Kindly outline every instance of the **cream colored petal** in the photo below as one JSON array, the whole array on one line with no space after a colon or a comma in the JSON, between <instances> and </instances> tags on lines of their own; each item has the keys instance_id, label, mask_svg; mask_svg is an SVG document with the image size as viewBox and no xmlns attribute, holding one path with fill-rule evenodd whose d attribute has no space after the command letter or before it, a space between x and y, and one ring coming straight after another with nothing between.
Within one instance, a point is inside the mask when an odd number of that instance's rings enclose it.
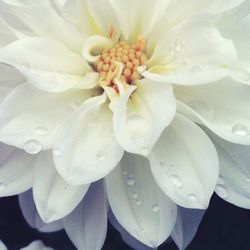
<instances>
[{"instance_id":1,"label":"cream colored petal","mask_svg":"<svg viewBox=\"0 0 250 250\"><path fill-rule=\"evenodd\" d=\"M74 90L61 93L49 93L39 90L28 84L22 84L13 90L4 100L0 106L0 141L10 144L23 149L32 154L35 154L42 150L48 149L52 147L55 132L57 128L66 118L69 115L82 103L94 93L90 91Z\"/></svg>"},{"instance_id":2,"label":"cream colored petal","mask_svg":"<svg viewBox=\"0 0 250 250\"><path fill-rule=\"evenodd\" d=\"M76 184L85 184L93 182L106 176L114 168L120 160L123 154L123 150L118 143L113 133L112 122L112 113L109 109L106 100L106 95L91 98L82 105L62 124L58 130L54 146L54 161L58 171L69 183Z\"/></svg>"},{"instance_id":3,"label":"cream colored petal","mask_svg":"<svg viewBox=\"0 0 250 250\"><path fill-rule=\"evenodd\" d=\"M8 5L11 9L12 13L15 15L40 37L47 38L55 39L60 41L67 45L71 50L79 52L81 48L82 42L85 37L72 26L70 25L61 18L53 8L49 0L38 1L28 0L21 1L15 0L4 0Z\"/></svg>"},{"instance_id":4,"label":"cream colored petal","mask_svg":"<svg viewBox=\"0 0 250 250\"><path fill-rule=\"evenodd\" d=\"M62 44L54 40L37 38L27 38L29 39L24 39L14 42L0 50L0 61L11 65L18 69L27 79L33 85L43 90L50 92L61 92L71 88L82 82L86 73L90 71L88 64L78 55L70 51Z\"/></svg>"},{"instance_id":5,"label":"cream colored petal","mask_svg":"<svg viewBox=\"0 0 250 250\"><path fill-rule=\"evenodd\" d=\"M204 209L208 207L210 199L214 191L219 175L219 165L216 150L209 138L198 126L183 116L177 115L172 123L162 134L152 152L149 158L150 159L151 169L156 181L165 193L167 195L177 204L189 208L200 208Z\"/></svg>"},{"instance_id":6,"label":"cream colored petal","mask_svg":"<svg viewBox=\"0 0 250 250\"><path fill-rule=\"evenodd\" d=\"M181 86L176 87L175 93L177 97L182 103L178 102L178 111L189 117L197 122L206 126L219 136L234 143L250 145L250 113L249 109L250 101L250 88L246 85L235 81L231 79L225 79L225 80L201 86L192 86L187 87Z\"/></svg>"},{"instance_id":7,"label":"cream colored petal","mask_svg":"<svg viewBox=\"0 0 250 250\"><path fill-rule=\"evenodd\" d=\"M137 87L133 86L129 88L125 94L121 95L120 99L117 104L114 111L113 122L114 130L117 140L124 149L129 152L144 155L148 155L162 132L171 122L175 114L176 108L176 101L172 90L172 86L168 84L159 83L146 79L144 79L138 82Z\"/></svg>"},{"instance_id":8,"label":"cream colored petal","mask_svg":"<svg viewBox=\"0 0 250 250\"><path fill-rule=\"evenodd\" d=\"M159 188L155 182L150 170L149 162L144 158L140 156L132 154L125 154L119 165L113 170L109 176L105 178L108 198L110 206L115 217L124 229L134 237L149 247L156 248L168 238L174 227L176 220L176 206Z\"/></svg>"}]
</instances>

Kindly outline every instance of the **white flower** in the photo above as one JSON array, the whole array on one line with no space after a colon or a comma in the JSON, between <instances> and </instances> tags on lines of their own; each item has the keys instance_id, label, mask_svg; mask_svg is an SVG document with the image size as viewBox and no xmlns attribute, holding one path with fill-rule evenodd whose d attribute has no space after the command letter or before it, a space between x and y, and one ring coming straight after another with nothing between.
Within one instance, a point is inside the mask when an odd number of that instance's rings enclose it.
<instances>
[{"instance_id":1,"label":"white flower","mask_svg":"<svg viewBox=\"0 0 250 250\"><path fill-rule=\"evenodd\" d=\"M237 150L236 158L241 166L242 157L236 148L248 147L229 144L231 142L249 146L250 130L249 95L249 32L248 28L250 7L248 1L208 1L160 0L154 1L136 0L69 0L63 1L1 0L4 11L0 12L3 19L0 24L4 34L1 38L0 60L2 64L0 119L0 141L8 145L1 144L1 166L0 170L1 196L13 195L26 191L32 187L34 200L38 212L44 222L57 221L68 215L63 221L64 227L78 249L100 249L105 238L106 226L99 228L99 241L93 243L86 227L98 226L98 220L103 221L107 219L105 194L102 184L98 184L99 199L91 200L94 195L86 195L86 203L80 203L88 190L91 183L104 178L109 204L119 223L136 239L151 247L156 247L166 240L174 229L173 237L182 249L187 245L183 241L180 218L177 214L177 205L189 208L207 208L211 196L215 189L222 198L245 207L250 207L243 190L235 187L240 182L234 173L238 171L248 180L247 173L235 167L228 169L231 151ZM80 226L79 231L89 236L83 244L71 226L81 217L94 219ZM103 207L100 217L95 217L99 207ZM92 189L96 184L92 184L88 194L93 193ZM204 131L196 123L209 129ZM215 147L206 133L215 141ZM222 138L230 142L221 144ZM219 170L217 149L221 166ZM223 178L218 180L220 170ZM37 227L37 222L29 222Z\"/></svg>"},{"instance_id":2,"label":"white flower","mask_svg":"<svg viewBox=\"0 0 250 250\"><path fill-rule=\"evenodd\" d=\"M38 240L31 242L28 246L18 249L20 250L53 250L52 248L48 247L47 247L39 240ZM1 240L0 242L0 249L3 250L7 250L7 248Z\"/></svg>"}]
</instances>

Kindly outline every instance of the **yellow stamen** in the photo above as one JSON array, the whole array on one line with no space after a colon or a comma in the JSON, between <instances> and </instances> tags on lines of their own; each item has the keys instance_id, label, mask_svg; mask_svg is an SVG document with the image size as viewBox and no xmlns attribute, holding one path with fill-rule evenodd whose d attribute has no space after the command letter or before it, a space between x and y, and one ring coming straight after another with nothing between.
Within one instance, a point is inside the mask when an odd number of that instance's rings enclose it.
<instances>
[{"instance_id":1,"label":"yellow stamen","mask_svg":"<svg viewBox=\"0 0 250 250\"><path fill-rule=\"evenodd\" d=\"M117 86L115 86L114 79L116 77L115 73L116 69L116 62L122 63L123 69L120 76L119 74L120 79L116 79L126 84L132 84L137 80L141 79L142 77L137 71L138 67L143 65L143 64L147 58L145 54L145 41L143 37L139 36L135 45L129 45L126 41L121 41L112 48L102 50L99 60L95 63L94 67L97 72L99 72L102 78L102 82L106 80L106 86L110 86L117 90Z\"/></svg>"}]
</instances>

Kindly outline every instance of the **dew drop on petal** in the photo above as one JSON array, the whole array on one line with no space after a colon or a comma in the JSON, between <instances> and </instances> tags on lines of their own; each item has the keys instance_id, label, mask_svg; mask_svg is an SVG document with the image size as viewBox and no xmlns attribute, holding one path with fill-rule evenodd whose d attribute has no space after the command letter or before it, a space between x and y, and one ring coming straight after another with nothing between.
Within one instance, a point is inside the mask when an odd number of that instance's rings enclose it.
<instances>
[{"instance_id":1,"label":"dew drop on petal","mask_svg":"<svg viewBox=\"0 0 250 250\"><path fill-rule=\"evenodd\" d=\"M6 185L7 184L1 183L0 184L0 191L3 191L5 189Z\"/></svg>"},{"instance_id":2,"label":"dew drop on petal","mask_svg":"<svg viewBox=\"0 0 250 250\"><path fill-rule=\"evenodd\" d=\"M248 128L241 124L236 124L232 127L232 131L235 135L240 136L245 136L249 135L249 131Z\"/></svg>"},{"instance_id":3,"label":"dew drop on petal","mask_svg":"<svg viewBox=\"0 0 250 250\"><path fill-rule=\"evenodd\" d=\"M128 129L129 133L132 138L133 139L137 139L142 138L146 135L148 128L148 126L146 120L142 117L138 115L132 115L128 117L127 124Z\"/></svg>"},{"instance_id":4,"label":"dew drop on petal","mask_svg":"<svg viewBox=\"0 0 250 250\"><path fill-rule=\"evenodd\" d=\"M174 175L170 176L171 183L175 186L175 187L180 188L184 185L183 184L179 176L175 175Z\"/></svg>"},{"instance_id":5,"label":"dew drop on petal","mask_svg":"<svg viewBox=\"0 0 250 250\"><path fill-rule=\"evenodd\" d=\"M137 199L138 197L138 193L137 192L133 192L132 197L133 199Z\"/></svg>"},{"instance_id":6,"label":"dew drop on petal","mask_svg":"<svg viewBox=\"0 0 250 250\"><path fill-rule=\"evenodd\" d=\"M250 182L250 177L246 177L245 181L248 182Z\"/></svg>"},{"instance_id":7,"label":"dew drop on petal","mask_svg":"<svg viewBox=\"0 0 250 250\"><path fill-rule=\"evenodd\" d=\"M137 69L137 71L140 75L141 74L146 71L147 67L145 65L141 65L143 66L139 66Z\"/></svg>"},{"instance_id":8,"label":"dew drop on petal","mask_svg":"<svg viewBox=\"0 0 250 250\"><path fill-rule=\"evenodd\" d=\"M197 195L193 194L190 194L189 197L190 200L194 202L198 201L198 199Z\"/></svg>"},{"instance_id":9,"label":"dew drop on petal","mask_svg":"<svg viewBox=\"0 0 250 250\"><path fill-rule=\"evenodd\" d=\"M219 184L224 185L226 183L225 179L221 176L219 176L218 183Z\"/></svg>"},{"instance_id":10,"label":"dew drop on petal","mask_svg":"<svg viewBox=\"0 0 250 250\"><path fill-rule=\"evenodd\" d=\"M35 132L36 135L43 136L49 133L49 132L48 128L40 126L36 128L34 132Z\"/></svg>"},{"instance_id":11,"label":"dew drop on petal","mask_svg":"<svg viewBox=\"0 0 250 250\"><path fill-rule=\"evenodd\" d=\"M105 157L105 152L103 151L99 151L97 154L97 159L99 160L103 160Z\"/></svg>"},{"instance_id":12,"label":"dew drop on petal","mask_svg":"<svg viewBox=\"0 0 250 250\"><path fill-rule=\"evenodd\" d=\"M24 149L27 153L31 154L35 154L39 153L42 149L42 145L36 140L31 140L27 141L24 145Z\"/></svg>"},{"instance_id":13,"label":"dew drop on petal","mask_svg":"<svg viewBox=\"0 0 250 250\"><path fill-rule=\"evenodd\" d=\"M129 176L126 178L126 182L128 186L133 186L135 183L135 178L133 176Z\"/></svg>"},{"instance_id":14,"label":"dew drop on petal","mask_svg":"<svg viewBox=\"0 0 250 250\"><path fill-rule=\"evenodd\" d=\"M139 199L137 202L136 200L136 205L140 206L142 203Z\"/></svg>"},{"instance_id":15,"label":"dew drop on petal","mask_svg":"<svg viewBox=\"0 0 250 250\"><path fill-rule=\"evenodd\" d=\"M141 153L144 155L148 155L150 153L150 149L148 147L145 147L141 148Z\"/></svg>"},{"instance_id":16,"label":"dew drop on petal","mask_svg":"<svg viewBox=\"0 0 250 250\"><path fill-rule=\"evenodd\" d=\"M123 175L126 176L128 174L127 171L123 171Z\"/></svg>"},{"instance_id":17,"label":"dew drop on petal","mask_svg":"<svg viewBox=\"0 0 250 250\"><path fill-rule=\"evenodd\" d=\"M160 162L159 164L161 168L163 168L167 167L166 163L164 162Z\"/></svg>"},{"instance_id":18,"label":"dew drop on petal","mask_svg":"<svg viewBox=\"0 0 250 250\"><path fill-rule=\"evenodd\" d=\"M153 205L152 210L154 213L158 213L160 210L160 208L158 204L154 204L156 205Z\"/></svg>"},{"instance_id":19,"label":"dew drop on petal","mask_svg":"<svg viewBox=\"0 0 250 250\"><path fill-rule=\"evenodd\" d=\"M53 156L56 157L61 157L62 156L62 152L59 148L55 148L53 151Z\"/></svg>"},{"instance_id":20,"label":"dew drop on petal","mask_svg":"<svg viewBox=\"0 0 250 250\"><path fill-rule=\"evenodd\" d=\"M79 104L75 102L72 102L68 105L70 105L70 107L73 111L77 109L79 105Z\"/></svg>"},{"instance_id":21,"label":"dew drop on petal","mask_svg":"<svg viewBox=\"0 0 250 250\"><path fill-rule=\"evenodd\" d=\"M220 184L216 186L215 190L216 192L220 197L224 199L228 197L229 194L227 188L223 185Z\"/></svg>"},{"instance_id":22,"label":"dew drop on petal","mask_svg":"<svg viewBox=\"0 0 250 250\"><path fill-rule=\"evenodd\" d=\"M201 70L203 69L199 66L194 66L191 68L191 72L196 73L203 71Z\"/></svg>"},{"instance_id":23,"label":"dew drop on petal","mask_svg":"<svg viewBox=\"0 0 250 250\"><path fill-rule=\"evenodd\" d=\"M209 104L204 101L200 100L194 100L196 99L189 101L188 104L190 107L191 108L195 111L199 113L200 113L207 118L212 118L214 114L213 110Z\"/></svg>"}]
</instances>

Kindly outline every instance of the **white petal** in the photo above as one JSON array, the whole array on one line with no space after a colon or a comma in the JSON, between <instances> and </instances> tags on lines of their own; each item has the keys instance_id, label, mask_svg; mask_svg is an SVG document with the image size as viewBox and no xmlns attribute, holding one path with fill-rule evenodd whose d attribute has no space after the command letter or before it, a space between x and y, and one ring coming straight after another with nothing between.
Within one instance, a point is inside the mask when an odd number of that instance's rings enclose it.
<instances>
[{"instance_id":1,"label":"white petal","mask_svg":"<svg viewBox=\"0 0 250 250\"><path fill-rule=\"evenodd\" d=\"M113 118L114 130L117 140L124 149L129 152L145 155L149 154L152 148L162 132L171 122L175 114L176 108L176 103L172 88L169 84L158 83L147 79L144 79L137 83L137 88L133 87L129 88L126 93L122 95L115 109Z\"/></svg>"},{"instance_id":2,"label":"white petal","mask_svg":"<svg viewBox=\"0 0 250 250\"><path fill-rule=\"evenodd\" d=\"M188 209L180 207L178 207L177 220L174 230L171 236L176 244L178 246L179 250L184 250L190 244L194 237L197 231L201 221L205 212L205 210L200 210Z\"/></svg>"},{"instance_id":3,"label":"white petal","mask_svg":"<svg viewBox=\"0 0 250 250\"><path fill-rule=\"evenodd\" d=\"M0 240L0 249L3 250L8 250L4 243Z\"/></svg>"},{"instance_id":4,"label":"white petal","mask_svg":"<svg viewBox=\"0 0 250 250\"><path fill-rule=\"evenodd\" d=\"M177 204L189 208L207 208L211 197L214 191L218 179L219 173L218 160L215 148L206 134L196 125L187 119L179 115L177 115L171 126L165 130L157 143L150 157L151 167L154 176L157 182L165 193Z\"/></svg>"},{"instance_id":5,"label":"white petal","mask_svg":"<svg viewBox=\"0 0 250 250\"><path fill-rule=\"evenodd\" d=\"M23 151L10 146L4 144L0 144L0 156L1 154L0 161L0 197L15 195L23 192L31 188L32 184L32 174L34 162L36 157L28 154Z\"/></svg>"},{"instance_id":6,"label":"white petal","mask_svg":"<svg viewBox=\"0 0 250 250\"><path fill-rule=\"evenodd\" d=\"M224 78L229 74L229 70L227 68L235 63L237 59L237 52L231 40L228 40L222 37L218 30L209 23L206 19L202 20L200 18L185 22L166 33L159 41L150 60L146 63L149 69L143 73L144 76L150 78L160 81L178 84L187 85L203 84Z\"/></svg>"},{"instance_id":7,"label":"white petal","mask_svg":"<svg viewBox=\"0 0 250 250\"><path fill-rule=\"evenodd\" d=\"M4 0L11 8L13 14L16 16L40 37L48 38L61 41L71 49L75 51L80 51L82 41L85 37L72 26L65 22L56 12L51 5L49 0L38 1L28 0L23 1L15 0Z\"/></svg>"},{"instance_id":8,"label":"white petal","mask_svg":"<svg viewBox=\"0 0 250 250\"><path fill-rule=\"evenodd\" d=\"M125 40L135 40L138 35L143 35L146 39L146 35L151 31L157 21L164 13L170 1L168 0L162 0L150 1L146 3L144 0L136 0L138 1L130 0L125 1L119 0L108 0L113 9L115 15L118 21L120 29Z\"/></svg>"},{"instance_id":9,"label":"white petal","mask_svg":"<svg viewBox=\"0 0 250 250\"><path fill-rule=\"evenodd\" d=\"M28 192L23 193L18 196L19 204L23 215L26 220L31 227L36 229L40 231L41 232L53 232L58 231L63 229L63 226L61 221L56 221L49 223L44 223L39 215L35 205L33 197L32 190L26 191Z\"/></svg>"},{"instance_id":10,"label":"white petal","mask_svg":"<svg viewBox=\"0 0 250 250\"><path fill-rule=\"evenodd\" d=\"M25 80L23 76L14 68L8 65L4 64L0 64L0 73L1 71L0 78L0 87L5 88L7 88L12 89L20 84L25 82Z\"/></svg>"},{"instance_id":11,"label":"white petal","mask_svg":"<svg viewBox=\"0 0 250 250\"><path fill-rule=\"evenodd\" d=\"M97 250L101 249L104 243L107 231L107 212L106 195L104 190L103 183L98 183L92 184L89 190L84 199L78 206L70 215L63 219L63 223L67 234L75 246L79 250Z\"/></svg>"},{"instance_id":12,"label":"white petal","mask_svg":"<svg viewBox=\"0 0 250 250\"><path fill-rule=\"evenodd\" d=\"M13 90L3 102L0 108L0 140L4 142L26 150L29 153L34 154L43 149L47 149L51 148L55 131L62 121L73 111L72 109L79 105L88 97L93 93L91 92L75 90L62 93L49 93L39 90L28 84L23 84Z\"/></svg>"},{"instance_id":13,"label":"white petal","mask_svg":"<svg viewBox=\"0 0 250 250\"><path fill-rule=\"evenodd\" d=\"M21 75L17 70L9 66L4 64L0 64L0 73L1 71L0 78L0 104L8 94L18 85L24 82L24 78Z\"/></svg>"},{"instance_id":14,"label":"white petal","mask_svg":"<svg viewBox=\"0 0 250 250\"><path fill-rule=\"evenodd\" d=\"M105 176L114 168L121 158L123 153L123 149L119 145L113 135L112 120L112 113L105 102L106 97L103 95L88 100L73 113L62 125L59 129L56 137L54 149L54 159L57 170L69 183L76 184L86 184L97 180Z\"/></svg>"},{"instance_id":15,"label":"white petal","mask_svg":"<svg viewBox=\"0 0 250 250\"><path fill-rule=\"evenodd\" d=\"M250 146L245 146L231 143L224 140L218 137L214 134L208 131L207 132L208 134L213 141L216 147L218 153L220 166L220 177L215 191L221 198L237 206L242 207L248 209L250 208L250 171L249 167L250 155Z\"/></svg>"},{"instance_id":16,"label":"white petal","mask_svg":"<svg viewBox=\"0 0 250 250\"><path fill-rule=\"evenodd\" d=\"M78 29L80 32L89 36L100 33L98 31L97 25L94 20L90 13L88 8L87 1L77 0L65 0L63 5L64 6L60 7L60 11L64 19ZM60 0L56 0L58 1L62 4Z\"/></svg>"},{"instance_id":17,"label":"white petal","mask_svg":"<svg viewBox=\"0 0 250 250\"><path fill-rule=\"evenodd\" d=\"M127 232L118 222L112 212L113 211L109 211L109 221L112 225L114 227L119 231L124 242L128 245L133 249L144 250L151 250L154 249L145 245L141 242L139 241Z\"/></svg>"},{"instance_id":18,"label":"white petal","mask_svg":"<svg viewBox=\"0 0 250 250\"><path fill-rule=\"evenodd\" d=\"M88 62L93 63L97 62L100 56L93 56L91 52L97 49L107 49L111 48L113 44L112 41L107 38L103 36L97 35L93 36L92 36L85 40L83 45L82 54L83 58Z\"/></svg>"},{"instance_id":19,"label":"white petal","mask_svg":"<svg viewBox=\"0 0 250 250\"><path fill-rule=\"evenodd\" d=\"M184 103L178 103L178 112L182 113L197 121L198 122L203 124L219 136L231 142L250 145L250 114L249 110L250 100L250 87L230 79L225 79L225 80L203 86L181 87L177 87L175 93L178 99Z\"/></svg>"},{"instance_id":20,"label":"white petal","mask_svg":"<svg viewBox=\"0 0 250 250\"><path fill-rule=\"evenodd\" d=\"M93 26L93 20L94 22L94 27L96 24L99 31L98 33L101 31L102 34L109 38L113 40L117 40L120 36L120 30L118 25L117 20L113 12L111 7L107 2L107 0L86 0L87 5L90 13L93 19L92 23L89 24Z\"/></svg>"},{"instance_id":21,"label":"white petal","mask_svg":"<svg viewBox=\"0 0 250 250\"><path fill-rule=\"evenodd\" d=\"M53 250L53 248L47 247L44 245L42 241L38 240L34 241L27 246L23 248L19 249L20 250Z\"/></svg>"},{"instance_id":22,"label":"white petal","mask_svg":"<svg viewBox=\"0 0 250 250\"><path fill-rule=\"evenodd\" d=\"M237 64L237 69L232 71L231 76L235 79L241 82L249 85L250 83L250 47L249 43L250 35L250 15L248 17L240 21L222 28L223 34L226 37L232 40L234 43L236 47L239 59L238 63ZM249 10L248 12L250 13L250 8L249 6ZM222 19L221 23L224 20Z\"/></svg>"},{"instance_id":23,"label":"white petal","mask_svg":"<svg viewBox=\"0 0 250 250\"><path fill-rule=\"evenodd\" d=\"M155 248L165 241L172 232L176 219L176 205L166 196L162 192L154 181L152 174L151 174L148 161L140 156L125 154L125 155L118 167L106 178L106 185L109 203L114 214L120 224L134 237L146 245Z\"/></svg>"},{"instance_id":24,"label":"white petal","mask_svg":"<svg viewBox=\"0 0 250 250\"><path fill-rule=\"evenodd\" d=\"M48 223L62 218L69 214L80 202L84 196L88 189L89 185L76 186L72 186L66 183L61 176L57 173L53 163L51 151L47 151L39 154L38 158L36 162L34 171L33 190L33 194L35 203L38 211L40 215L44 222ZM44 184L46 179L46 186Z\"/></svg>"},{"instance_id":25,"label":"white petal","mask_svg":"<svg viewBox=\"0 0 250 250\"><path fill-rule=\"evenodd\" d=\"M17 39L15 35L12 31L10 27L1 19L3 18L0 18L0 28L1 32L0 43L0 48L6 45L11 42L15 41Z\"/></svg>"},{"instance_id":26,"label":"white petal","mask_svg":"<svg viewBox=\"0 0 250 250\"><path fill-rule=\"evenodd\" d=\"M176 27L182 23L196 16L203 16L207 17L209 14L213 16L217 14L222 13L235 7L236 7L246 0L231 0L225 1L211 0L206 2L198 0L188 0L190 1L182 0L175 0L170 2L170 3L162 18L156 23L155 27L152 31L147 42L147 51L151 54L154 48L161 37L165 35L167 31Z\"/></svg>"},{"instance_id":27,"label":"white petal","mask_svg":"<svg viewBox=\"0 0 250 250\"><path fill-rule=\"evenodd\" d=\"M59 42L50 39L34 38L28 38L26 39L22 39L0 49L0 60L17 68L27 79L30 83L39 88L51 92L57 92L64 91L71 88L79 83L83 80L85 74L89 71L89 67L85 61L78 55L72 52Z\"/></svg>"}]
</instances>

